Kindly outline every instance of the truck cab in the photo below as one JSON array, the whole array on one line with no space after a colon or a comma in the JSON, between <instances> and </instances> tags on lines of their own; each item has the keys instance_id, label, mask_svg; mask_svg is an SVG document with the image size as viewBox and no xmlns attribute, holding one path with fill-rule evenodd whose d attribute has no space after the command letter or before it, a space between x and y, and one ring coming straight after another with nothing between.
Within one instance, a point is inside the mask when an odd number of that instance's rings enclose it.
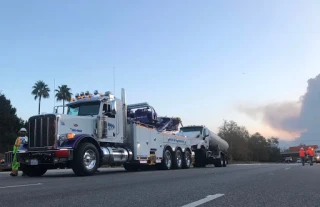
<instances>
[{"instance_id":1,"label":"truck cab","mask_svg":"<svg viewBox=\"0 0 320 207\"><path fill-rule=\"evenodd\" d=\"M203 126L188 126L180 128L179 134L180 134L189 138L191 142L192 148L194 150L203 148L207 150L209 149L209 145L208 136L206 136L209 132L207 128Z\"/></svg>"}]
</instances>

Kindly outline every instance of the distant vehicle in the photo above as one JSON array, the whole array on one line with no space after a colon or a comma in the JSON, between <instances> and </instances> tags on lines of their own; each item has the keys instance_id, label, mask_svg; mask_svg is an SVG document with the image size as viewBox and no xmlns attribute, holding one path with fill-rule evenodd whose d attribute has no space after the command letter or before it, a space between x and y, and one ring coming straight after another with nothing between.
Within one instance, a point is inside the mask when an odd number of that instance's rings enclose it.
<instances>
[{"instance_id":1,"label":"distant vehicle","mask_svg":"<svg viewBox=\"0 0 320 207\"><path fill-rule=\"evenodd\" d=\"M292 157L286 157L285 160L286 163L292 163L293 161Z\"/></svg>"},{"instance_id":2,"label":"distant vehicle","mask_svg":"<svg viewBox=\"0 0 320 207\"><path fill-rule=\"evenodd\" d=\"M315 155L314 160L316 163L320 163L320 149L318 149L315 151Z\"/></svg>"},{"instance_id":3,"label":"distant vehicle","mask_svg":"<svg viewBox=\"0 0 320 207\"><path fill-rule=\"evenodd\" d=\"M301 158L297 158L297 163L301 163Z\"/></svg>"},{"instance_id":4,"label":"distant vehicle","mask_svg":"<svg viewBox=\"0 0 320 207\"><path fill-rule=\"evenodd\" d=\"M12 151L6 152L5 155L5 159L1 160L0 166L1 164L1 170L6 171L12 170L11 169L11 168L13 157L13 152Z\"/></svg>"}]
</instances>

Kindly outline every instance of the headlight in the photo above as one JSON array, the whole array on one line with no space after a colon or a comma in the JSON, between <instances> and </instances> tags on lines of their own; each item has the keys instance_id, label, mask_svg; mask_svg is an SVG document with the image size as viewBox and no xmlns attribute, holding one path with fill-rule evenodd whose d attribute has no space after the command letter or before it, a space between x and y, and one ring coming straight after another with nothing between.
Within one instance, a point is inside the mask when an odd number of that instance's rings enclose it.
<instances>
[{"instance_id":1,"label":"headlight","mask_svg":"<svg viewBox=\"0 0 320 207\"><path fill-rule=\"evenodd\" d=\"M76 134L70 133L66 133L68 134L62 134L58 136L58 141L64 141L72 139L74 139L75 135Z\"/></svg>"}]
</instances>

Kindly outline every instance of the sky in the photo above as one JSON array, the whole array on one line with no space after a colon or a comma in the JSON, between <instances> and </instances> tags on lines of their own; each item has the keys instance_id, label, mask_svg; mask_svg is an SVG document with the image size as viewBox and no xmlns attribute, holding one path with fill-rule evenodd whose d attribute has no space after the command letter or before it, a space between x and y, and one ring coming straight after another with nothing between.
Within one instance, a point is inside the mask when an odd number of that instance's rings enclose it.
<instances>
[{"instance_id":1,"label":"sky","mask_svg":"<svg viewBox=\"0 0 320 207\"><path fill-rule=\"evenodd\" d=\"M102 0L90 1L80 0L58 1L0 1L0 68L1 74L0 89L17 109L18 116L26 120L31 116L37 114L38 103L31 94L33 84L40 79L46 82L51 89L50 98L41 103L41 112L52 112L54 103L53 94L54 85L68 84L74 94L83 91L114 91L116 96L120 94L121 87L126 89L128 103L149 102L160 115L175 116L181 117L184 125L195 124L204 124L214 131L226 120L234 120L240 125L246 126L251 134L258 131L267 136L277 136L284 140L291 140L301 133L274 127L263 118L248 113L249 109L257 108L274 103L293 102L297 103L307 90L308 80L319 75L320 51L320 2L316 0L304 1L292 0L244 1L215 1L209 0L197 1L185 0L171 1L167 0L159 1L108 1ZM113 67L115 71L115 92L113 78Z\"/></svg>"}]
</instances>

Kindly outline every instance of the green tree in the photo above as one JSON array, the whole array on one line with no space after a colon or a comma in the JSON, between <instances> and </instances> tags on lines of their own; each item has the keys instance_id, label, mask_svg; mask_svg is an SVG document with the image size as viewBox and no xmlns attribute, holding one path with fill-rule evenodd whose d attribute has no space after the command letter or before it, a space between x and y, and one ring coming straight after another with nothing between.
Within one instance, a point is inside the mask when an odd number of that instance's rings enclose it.
<instances>
[{"instance_id":1,"label":"green tree","mask_svg":"<svg viewBox=\"0 0 320 207\"><path fill-rule=\"evenodd\" d=\"M267 140L269 144L269 161L271 162L275 162L280 161L281 157L281 155L279 145L279 138L273 137L272 137Z\"/></svg>"},{"instance_id":2,"label":"green tree","mask_svg":"<svg viewBox=\"0 0 320 207\"><path fill-rule=\"evenodd\" d=\"M41 99L44 98L49 98L50 95L49 94L50 90L47 84L46 84L42 81L37 81L33 87L31 88L33 89L31 94L34 95L34 99L39 101L38 108L38 114L40 114Z\"/></svg>"},{"instance_id":3,"label":"green tree","mask_svg":"<svg viewBox=\"0 0 320 207\"><path fill-rule=\"evenodd\" d=\"M237 122L232 121L228 121L224 120L224 123L219 128L219 130L218 135L222 138L228 142L229 146L228 153L231 160L241 161L245 161L248 160L248 146L247 142L249 138L249 133L245 127L243 126L238 126Z\"/></svg>"},{"instance_id":4,"label":"green tree","mask_svg":"<svg viewBox=\"0 0 320 207\"><path fill-rule=\"evenodd\" d=\"M73 94L71 93L71 89L66 85L61 85L63 86L58 86L58 89L54 90L57 92L55 96L57 101L61 101L63 102L63 106L65 105L65 101L70 101ZM64 113L65 107L63 107L63 115Z\"/></svg>"},{"instance_id":5,"label":"green tree","mask_svg":"<svg viewBox=\"0 0 320 207\"><path fill-rule=\"evenodd\" d=\"M259 133L257 132L251 136L248 142L249 151L251 160L256 161L262 162L266 162L269 161L269 153L268 148L269 150L269 144L265 137L264 137Z\"/></svg>"},{"instance_id":6,"label":"green tree","mask_svg":"<svg viewBox=\"0 0 320 207\"><path fill-rule=\"evenodd\" d=\"M22 127L24 123L22 119L17 117L16 112L16 108L14 108L11 104L11 100L7 99L5 95L0 93L0 152L4 152L12 149L15 139L17 138L19 129Z\"/></svg>"},{"instance_id":7,"label":"green tree","mask_svg":"<svg viewBox=\"0 0 320 207\"><path fill-rule=\"evenodd\" d=\"M274 162L279 161L281 157L280 152L279 143L279 139L275 137L272 137L268 139L264 137L258 132L250 136L248 130L243 126L239 126L236 122L232 121L224 121L222 125L219 129L218 135L222 138L227 141L229 145L228 154L230 160L241 161L247 161L270 162Z\"/></svg>"}]
</instances>

